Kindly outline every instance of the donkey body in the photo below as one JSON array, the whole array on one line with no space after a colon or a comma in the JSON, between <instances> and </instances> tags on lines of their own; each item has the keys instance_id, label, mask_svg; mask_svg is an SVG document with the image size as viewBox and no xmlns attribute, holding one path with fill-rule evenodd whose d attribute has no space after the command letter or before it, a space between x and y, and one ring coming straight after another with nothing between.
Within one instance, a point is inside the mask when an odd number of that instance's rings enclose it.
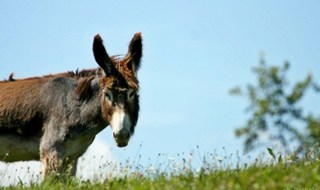
<instances>
[{"instance_id":1,"label":"donkey body","mask_svg":"<svg viewBox=\"0 0 320 190\"><path fill-rule=\"evenodd\" d=\"M16 80L0 81L0 160L7 162L34 160L40 160L43 178L52 174L56 175L75 174L76 170L77 159L85 152L94 139L96 134L110 124L114 138L119 148L127 145L137 123L139 108L139 102L137 72L142 54L142 41L140 33L136 33L130 43L128 53L123 59L116 57L109 57L104 47L100 36L96 34L93 44L94 57L100 67L96 69L86 70L79 72L69 72L52 75Z\"/></svg>"}]
</instances>

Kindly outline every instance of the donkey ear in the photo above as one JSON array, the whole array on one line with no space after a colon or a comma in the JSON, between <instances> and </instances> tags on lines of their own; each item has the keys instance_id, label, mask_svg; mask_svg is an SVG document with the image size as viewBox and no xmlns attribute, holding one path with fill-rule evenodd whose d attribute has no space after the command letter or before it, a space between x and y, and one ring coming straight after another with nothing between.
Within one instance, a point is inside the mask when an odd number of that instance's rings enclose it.
<instances>
[{"instance_id":1,"label":"donkey ear","mask_svg":"<svg viewBox=\"0 0 320 190\"><path fill-rule=\"evenodd\" d=\"M103 44L103 41L99 34L98 34L96 35L95 35L93 43L93 51L95 59L98 64L104 71L107 76L113 74L114 70L115 69L111 59L107 53L105 48Z\"/></svg>"},{"instance_id":2,"label":"donkey ear","mask_svg":"<svg viewBox=\"0 0 320 190\"><path fill-rule=\"evenodd\" d=\"M131 59L131 60L128 64L128 68L133 70L134 73L136 73L138 69L139 69L141 64L142 50L142 37L140 31L133 36L133 37L129 45L127 57L128 55Z\"/></svg>"}]
</instances>

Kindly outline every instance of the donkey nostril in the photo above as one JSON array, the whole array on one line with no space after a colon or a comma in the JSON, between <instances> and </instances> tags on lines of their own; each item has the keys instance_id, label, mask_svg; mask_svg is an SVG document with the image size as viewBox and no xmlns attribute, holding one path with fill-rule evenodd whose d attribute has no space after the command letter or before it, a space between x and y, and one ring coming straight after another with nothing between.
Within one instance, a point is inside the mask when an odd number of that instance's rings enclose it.
<instances>
[{"instance_id":1,"label":"donkey nostril","mask_svg":"<svg viewBox=\"0 0 320 190\"><path fill-rule=\"evenodd\" d=\"M128 139L130 137L130 133L124 132L120 133L113 133L113 137L115 138Z\"/></svg>"}]
</instances>

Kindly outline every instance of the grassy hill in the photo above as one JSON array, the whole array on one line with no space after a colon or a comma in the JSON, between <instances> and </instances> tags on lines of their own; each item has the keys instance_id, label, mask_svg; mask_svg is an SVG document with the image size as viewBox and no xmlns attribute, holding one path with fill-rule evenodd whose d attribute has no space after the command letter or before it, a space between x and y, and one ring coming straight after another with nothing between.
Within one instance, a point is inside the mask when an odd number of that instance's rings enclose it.
<instances>
[{"instance_id":1,"label":"grassy hill","mask_svg":"<svg viewBox=\"0 0 320 190\"><path fill-rule=\"evenodd\" d=\"M143 190L158 189L162 190L171 189L175 190L180 189L197 189L206 190L219 189L223 190L228 189L257 189L261 190L265 189L304 190L311 190L320 189L320 160L315 158L314 159L290 161L284 161L277 159L272 160L267 163L258 162L250 165L244 165L240 167L219 167L211 160L203 161L201 168L196 171L185 165L182 165L176 170L166 166L164 170L156 169L154 173L148 172L139 168L120 177L110 177L102 182L98 182L80 181L79 179L71 180L65 183L59 182L47 182L40 184L33 184L28 187L21 185L5 188L8 189L84 189L139 189ZM186 162L183 158L180 162Z\"/></svg>"}]
</instances>

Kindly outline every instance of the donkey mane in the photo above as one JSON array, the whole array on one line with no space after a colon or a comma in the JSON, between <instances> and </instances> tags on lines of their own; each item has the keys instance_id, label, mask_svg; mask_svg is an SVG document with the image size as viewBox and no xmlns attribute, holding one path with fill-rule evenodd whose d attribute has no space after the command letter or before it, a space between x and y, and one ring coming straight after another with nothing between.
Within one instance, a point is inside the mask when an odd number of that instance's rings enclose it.
<instances>
[{"instance_id":1,"label":"donkey mane","mask_svg":"<svg viewBox=\"0 0 320 190\"><path fill-rule=\"evenodd\" d=\"M77 86L75 90L75 93L78 94L79 98L82 99L86 99L91 97L93 93L93 89L91 88L91 84L92 80L96 77L93 75L88 75L90 76L82 77L80 78Z\"/></svg>"},{"instance_id":2,"label":"donkey mane","mask_svg":"<svg viewBox=\"0 0 320 190\"><path fill-rule=\"evenodd\" d=\"M100 73L102 72L98 70L100 69L84 69L80 71L79 70L78 68L76 71L68 71L67 74L70 78L71 77L79 78L84 77L93 76L97 74L98 74L99 71Z\"/></svg>"}]
</instances>

